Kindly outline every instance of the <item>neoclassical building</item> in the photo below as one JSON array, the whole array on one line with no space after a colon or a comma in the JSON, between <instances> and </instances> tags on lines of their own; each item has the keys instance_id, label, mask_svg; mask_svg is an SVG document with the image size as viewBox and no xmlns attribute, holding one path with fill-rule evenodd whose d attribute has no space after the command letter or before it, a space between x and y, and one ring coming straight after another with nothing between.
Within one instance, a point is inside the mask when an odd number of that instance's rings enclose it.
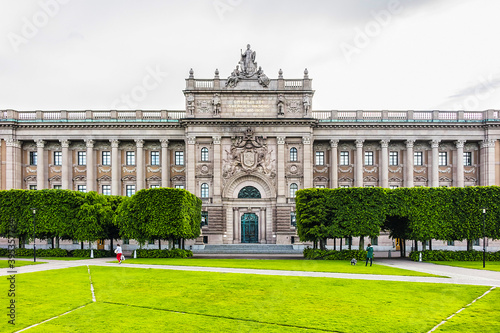
<instances>
[{"instance_id":1,"label":"neoclassical building","mask_svg":"<svg viewBox=\"0 0 500 333\"><path fill-rule=\"evenodd\" d=\"M1 189L38 189L57 188L117 195L132 195L143 188L170 187L183 188L197 195L203 202L202 235L195 244L231 244L240 243L297 244L294 197L298 189L314 187L372 187L455 186L498 185L500 180L500 119L498 110L474 111L457 111L317 110L313 109L314 91L306 68L303 78L286 79L280 69L277 79L270 79L257 64L255 52L248 46L235 69L228 78L220 78L218 69L212 79L196 79L192 69L186 81L184 110L140 110L30 111L2 110L0 124Z\"/></svg>"}]
</instances>

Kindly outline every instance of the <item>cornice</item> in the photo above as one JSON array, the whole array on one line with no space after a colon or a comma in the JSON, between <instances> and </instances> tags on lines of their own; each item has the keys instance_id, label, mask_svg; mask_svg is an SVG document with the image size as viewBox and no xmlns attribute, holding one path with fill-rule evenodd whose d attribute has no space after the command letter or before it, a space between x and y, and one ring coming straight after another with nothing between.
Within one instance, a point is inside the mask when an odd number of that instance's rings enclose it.
<instances>
[{"instance_id":1,"label":"cornice","mask_svg":"<svg viewBox=\"0 0 500 333\"><path fill-rule=\"evenodd\" d=\"M267 119L263 118L255 119L247 118L249 119L224 119L216 118L218 119L210 118L187 118L179 120L183 127L196 126L202 125L205 126L307 126L314 127L318 125L318 120L313 118L271 118Z\"/></svg>"}]
</instances>

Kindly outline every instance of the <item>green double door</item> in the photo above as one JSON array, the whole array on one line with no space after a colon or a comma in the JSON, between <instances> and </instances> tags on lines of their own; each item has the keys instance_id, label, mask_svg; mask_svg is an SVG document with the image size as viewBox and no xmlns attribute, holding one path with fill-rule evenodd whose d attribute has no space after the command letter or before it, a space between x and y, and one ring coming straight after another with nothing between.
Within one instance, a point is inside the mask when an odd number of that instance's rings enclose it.
<instances>
[{"instance_id":1,"label":"green double door","mask_svg":"<svg viewBox=\"0 0 500 333\"><path fill-rule=\"evenodd\" d=\"M244 213L241 218L241 243L258 243L258 216L253 213Z\"/></svg>"}]
</instances>

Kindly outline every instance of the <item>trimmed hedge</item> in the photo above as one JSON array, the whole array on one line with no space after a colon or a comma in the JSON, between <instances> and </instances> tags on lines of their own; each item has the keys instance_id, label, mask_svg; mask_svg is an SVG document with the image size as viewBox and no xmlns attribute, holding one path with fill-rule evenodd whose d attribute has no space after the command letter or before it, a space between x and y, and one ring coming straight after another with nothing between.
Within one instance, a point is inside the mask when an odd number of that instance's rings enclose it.
<instances>
[{"instance_id":1,"label":"trimmed hedge","mask_svg":"<svg viewBox=\"0 0 500 333\"><path fill-rule=\"evenodd\" d=\"M332 250L326 250L314 249L307 247L303 252L304 258L309 259L335 260L350 260L354 258L358 260L366 260L367 251L363 250L344 250L340 251Z\"/></svg>"},{"instance_id":2,"label":"trimmed hedge","mask_svg":"<svg viewBox=\"0 0 500 333\"><path fill-rule=\"evenodd\" d=\"M56 249L37 249L36 253L37 257L68 257L68 250L62 249L54 248ZM33 249L17 248L15 250L15 257L34 257ZM9 250L3 247L0 251L0 256L5 257L9 256Z\"/></svg>"},{"instance_id":3,"label":"trimmed hedge","mask_svg":"<svg viewBox=\"0 0 500 333\"><path fill-rule=\"evenodd\" d=\"M185 258L192 257L193 255L192 251L175 248L170 250L166 249L158 250L160 249L140 249L136 250L137 258Z\"/></svg>"},{"instance_id":4,"label":"trimmed hedge","mask_svg":"<svg viewBox=\"0 0 500 333\"><path fill-rule=\"evenodd\" d=\"M422 253L422 260L425 261L483 261L483 252L474 250L472 251L459 251L437 250L427 250L425 251L415 251L410 253L410 258L414 261L418 261L420 253ZM496 252L486 252L486 261L500 261L500 251Z\"/></svg>"},{"instance_id":5,"label":"trimmed hedge","mask_svg":"<svg viewBox=\"0 0 500 333\"><path fill-rule=\"evenodd\" d=\"M68 256L75 257L90 258L91 250L89 249L77 249L75 250L71 250ZM94 249L93 252L94 258L112 257L116 256L115 255L113 251L103 250L98 250Z\"/></svg>"}]
</instances>

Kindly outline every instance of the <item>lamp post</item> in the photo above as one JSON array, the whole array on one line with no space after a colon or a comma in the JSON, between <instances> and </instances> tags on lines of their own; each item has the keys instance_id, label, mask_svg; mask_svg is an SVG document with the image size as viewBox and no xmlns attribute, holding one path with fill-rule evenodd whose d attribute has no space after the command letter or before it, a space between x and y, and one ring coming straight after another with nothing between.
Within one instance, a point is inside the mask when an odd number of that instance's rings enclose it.
<instances>
[{"instance_id":1,"label":"lamp post","mask_svg":"<svg viewBox=\"0 0 500 333\"><path fill-rule=\"evenodd\" d=\"M36 240L35 242L36 236L36 208L31 208L33 215L33 239L34 245L33 243L34 249L34 262L36 262Z\"/></svg>"},{"instance_id":2,"label":"lamp post","mask_svg":"<svg viewBox=\"0 0 500 333\"><path fill-rule=\"evenodd\" d=\"M486 208L484 208L482 209L483 221L483 268L485 268L485 261L486 245L485 228L485 222Z\"/></svg>"}]
</instances>

